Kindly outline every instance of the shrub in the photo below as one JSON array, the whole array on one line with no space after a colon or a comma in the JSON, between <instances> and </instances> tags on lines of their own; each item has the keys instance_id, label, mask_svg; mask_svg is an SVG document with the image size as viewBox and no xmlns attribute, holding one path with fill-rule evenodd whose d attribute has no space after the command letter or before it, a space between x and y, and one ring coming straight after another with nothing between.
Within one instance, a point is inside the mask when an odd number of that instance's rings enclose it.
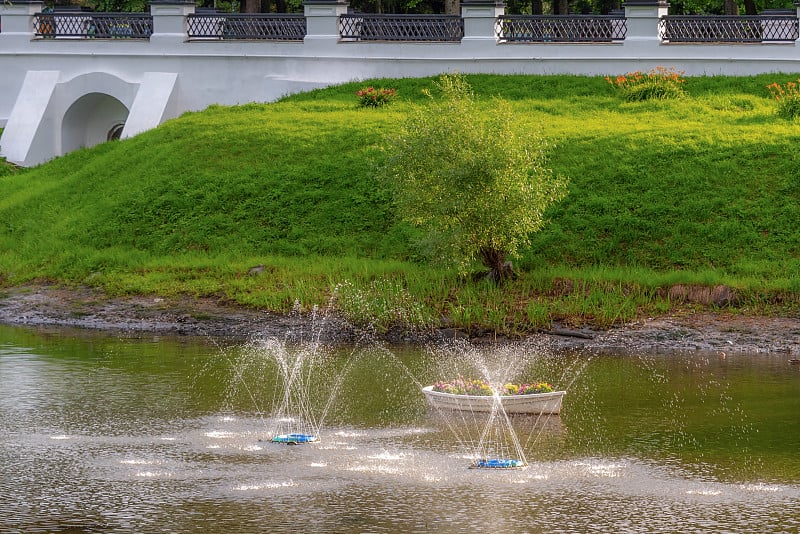
<instances>
[{"instance_id":1,"label":"shrub","mask_svg":"<svg viewBox=\"0 0 800 534\"><path fill-rule=\"evenodd\" d=\"M396 97L396 90L392 88L379 88L377 89L370 86L356 92L356 96L358 97L359 107L370 107L375 108L390 104Z\"/></svg>"},{"instance_id":2,"label":"shrub","mask_svg":"<svg viewBox=\"0 0 800 534\"><path fill-rule=\"evenodd\" d=\"M778 108L778 115L785 118L792 119L800 117L800 82L799 78L797 82L789 81L782 85L777 82L767 85L767 89L777 102Z\"/></svg>"},{"instance_id":3,"label":"shrub","mask_svg":"<svg viewBox=\"0 0 800 534\"><path fill-rule=\"evenodd\" d=\"M529 243L531 235L547 223L545 212L549 206L565 196L567 180L553 172L548 165L549 144L536 128L521 129L510 103L497 97L486 104L479 103L465 77L457 73L452 75L442 75L435 84L440 94L427 93L430 98L427 106L414 106L401 124L386 140L387 163L382 177L394 194L395 206L400 219L421 229L424 236L419 242L421 252L437 263L457 267L465 274L472 263L479 259L489 270L489 278L497 283L514 277L514 272L508 259Z\"/></svg>"},{"instance_id":4,"label":"shrub","mask_svg":"<svg viewBox=\"0 0 800 534\"><path fill-rule=\"evenodd\" d=\"M683 71L677 71L672 67L668 68L660 66L647 72L637 71L618 76L616 78L606 77L606 79L612 86L620 91L624 99L629 102L636 102L640 101L673 99L685 96L683 86L686 82Z\"/></svg>"}]
</instances>

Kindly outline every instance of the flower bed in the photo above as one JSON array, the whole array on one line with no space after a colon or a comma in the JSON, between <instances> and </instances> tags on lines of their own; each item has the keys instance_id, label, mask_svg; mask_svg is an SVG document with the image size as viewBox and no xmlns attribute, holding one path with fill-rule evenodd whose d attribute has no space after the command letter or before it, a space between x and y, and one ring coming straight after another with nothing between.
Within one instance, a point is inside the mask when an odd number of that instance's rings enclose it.
<instances>
[{"instance_id":1,"label":"flower bed","mask_svg":"<svg viewBox=\"0 0 800 534\"><path fill-rule=\"evenodd\" d=\"M460 378L447 382L439 381L434 384L432 390L438 392L459 395L490 396L494 394L492 387L486 381L479 379L469 379ZM546 393L554 392L554 386L546 382L535 382L533 383L524 383L520 385L508 383L503 386L499 393L502 396L524 395Z\"/></svg>"},{"instance_id":2,"label":"flower bed","mask_svg":"<svg viewBox=\"0 0 800 534\"><path fill-rule=\"evenodd\" d=\"M784 118L793 119L800 117L800 78L796 81L789 81L784 84L780 84L776 82L767 86L767 88L778 104L778 115Z\"/></svg>"},{"instance_id":3,"label":"flower bed","mask_svg":"<svg viewBox=\"0 0 800 534\"><path fill-rule=\"evenodd\" d=\"M355 93L358 99L359 105L361 107L365 107L378 108L389 104L393 102L397 95L396 90L392 88L375 88L370 86L362 89Z\"/></svg>"},{"instance_id":4,"label":"flower bed","mask_svg":"<svg viewBox=\"0 0 800 534\"><path fill-rule=\"evenodd\" d=\"M607 76L606 81L616 89L620 91L626 101L633 102L639 102L649 100L660 100L684 97L685 93L683 86L686 82L683 71L678 71L673 67L667 68L659 66L647 72L638 71L632 72L612 78Z\"/></svg>"}]
</instances>

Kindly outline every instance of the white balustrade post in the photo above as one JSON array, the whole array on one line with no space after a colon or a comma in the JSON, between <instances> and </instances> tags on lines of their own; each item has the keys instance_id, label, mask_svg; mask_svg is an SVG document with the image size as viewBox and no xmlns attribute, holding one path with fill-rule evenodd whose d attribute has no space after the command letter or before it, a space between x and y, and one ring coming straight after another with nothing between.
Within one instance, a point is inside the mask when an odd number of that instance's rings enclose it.
<instances>
[{"instance_id":1,"label":"white balustrade post","mask_svg":"<svg viewBox=\"0 0 800 534\"><path fill-rule=\"evenodd\" d=\"M796 3L795 2L796 16L799 20L800 18L800 2ZM795 46L800 45L800 40L795 40Z\"/></svg>"},{"instance_id":2,"label":"white balustrade post","mask_svg":"<svg viewBox=\"0 0 800 534\"><path fill-rule=\"evenodd\" d=\"M496 43L498 39L495 27L496 18L505 14L505 5L502 0L464 0L461 4L461 15L464 22L464 36L462 42L476 41L486 43L486 41L491 41Z\"/></svg>"},{"instance_id":3,"label":"white balustrade post","mask_svg":"<svg viewBox=\"0 0 800 534\"><path fill-rule=\"evenodd\" d=\"M2 31L0 31L0 43L9 44L12 42L18 43L28 42L35 38L35 31L33 21L35 15L41 12L45 6L43 1L37 0L15 0L12 2L5 2L0 0L0 19L2 26Z\"/></svg>"},{"instance_id":4,"label":"white balustrade post","mask_svg":"<svg viewBox=\"0 0 800 534\"><path fill-rule=\"evenodd\" d=\"M668 14L669 4L666 0L631 0L624 3L625 16L627 20L627 29L624 43L628 45L635 45L640 44L644 41L649 41L655 43L661 43L661 38L659 24L660 19Z\"/></svg>"},{"instance_id":5,"label":"white balustrade post","mask_svg":"<svg viewBox=\"0 0 800 534\"><path fill-rule=\"evenodd\" d=\"M304 41L306 43L319 43L325 45L332 45L338 43L340 36L339 19L340 15L347 13L347 9L349 4L345 1L331 0L306 0L304 3L304 12L306 19L306 35Z\"/></svg>"},{"instance_id":6,"label":"white balustrade post","mask_svg":"<svg viewBox=\"0 0 800 534\"><path fill-rule=\"evenodd\" d=\"M187 34L187 16L195 13L196 3L192 1L168 0L155 0L150 3L150 12L153 18L153 32L150 38L150 42L162 44L182 43L188 39Z\"/></svg>"}]
</instances>

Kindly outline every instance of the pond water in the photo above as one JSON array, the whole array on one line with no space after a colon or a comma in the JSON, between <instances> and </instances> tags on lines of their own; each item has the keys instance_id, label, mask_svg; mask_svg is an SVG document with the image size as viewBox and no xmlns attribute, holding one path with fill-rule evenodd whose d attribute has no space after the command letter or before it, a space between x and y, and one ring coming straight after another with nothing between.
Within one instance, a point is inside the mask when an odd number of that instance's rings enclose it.
<instances>
[{"instance_id":1,"label":"pond water","mask_svg":"<svg viewBox=\"0 0 800 534\"><path fill-rule=\"evenodd\" d=\"M433 348L292 346L273 339L252 346L220 345L212 339L108 336L76 330L0 328L0 532L426 532L430 531L627 532L798 532L800 523L800 366L789 365L787 355L659 354L550 353L533 345ZM485 425L431 411L418 387L459 372L466 359L503 372L503 379L547 379L568 390L560 416L515 416L502 432L517 437L529 466L518 470L468 469L475 456L473 432L483 433ZM290 446L269 441L294 406L315 420L318 443ZM314 364L295 374L301 399L281 387L299 351Z\"/></svg>"}]
</instances>

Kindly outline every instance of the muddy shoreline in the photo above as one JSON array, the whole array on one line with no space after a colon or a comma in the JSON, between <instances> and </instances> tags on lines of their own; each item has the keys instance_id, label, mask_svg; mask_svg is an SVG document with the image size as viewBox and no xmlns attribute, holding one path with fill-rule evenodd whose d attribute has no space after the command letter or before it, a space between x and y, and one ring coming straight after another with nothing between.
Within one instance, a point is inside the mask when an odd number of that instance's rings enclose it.
<instances>
[{"instance_id":1,"label":"muddy shoreline","mask_svg":"<svg viewBox=\"0 0 800 534\"><path fill-rule=\"evenodd\" d=\"M283 316L233 305L216 299L166 298L140 296L125 298L110 298L91 288L67 289L49 286L8 288L0 296L0 324L34 327L69 327L129 335L209 336L234 340L250 338L254 335L288 337L294 332L308 332L313 321L318 322L322 319L298 315ZM557 349L590 348L605 352L643 350L654 352L687 351L724 353L752 353L782 355L794 360L800 353L800 317L759 317L707 312L688 313L650 318L619 326L605 331L586 329L579 330L562 328L555 324L551 330L533 335L532 339ZM443 328L425 332L386 332L376 336L390 343L426 343L467 336L461 332ZM363 338L365 333L333 315L324 316L326 340L348 342ZM472 338L477 343L497 341L493 335Z\"/></svg>"}]
</instances>

